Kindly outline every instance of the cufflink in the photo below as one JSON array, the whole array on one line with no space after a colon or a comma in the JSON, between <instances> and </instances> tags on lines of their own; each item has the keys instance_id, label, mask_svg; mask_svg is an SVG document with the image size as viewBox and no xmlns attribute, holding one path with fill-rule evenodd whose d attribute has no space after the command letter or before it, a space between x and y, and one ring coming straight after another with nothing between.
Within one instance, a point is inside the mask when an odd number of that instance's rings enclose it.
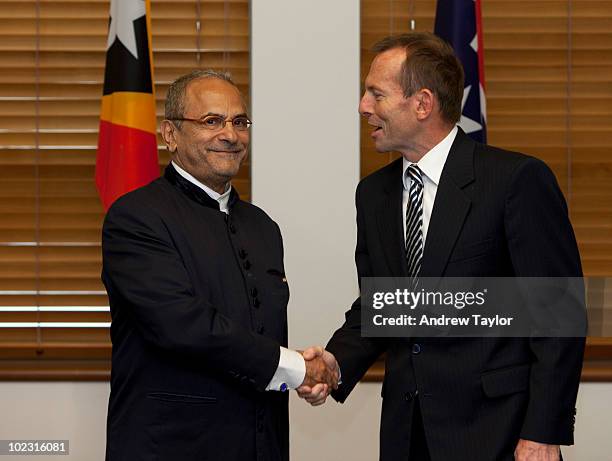
<instances>
[{"instance_id":1,"label":"cufflink","mask_svg":"<svg viewBox=\"0 0 612 461\"><path fill-rule=\"evenodd\" d=\"M281 383L280 388L279 386L279 391L282 392L286 392L288 389L288 385L285 383Z\"/></svg>"}]
</instances>

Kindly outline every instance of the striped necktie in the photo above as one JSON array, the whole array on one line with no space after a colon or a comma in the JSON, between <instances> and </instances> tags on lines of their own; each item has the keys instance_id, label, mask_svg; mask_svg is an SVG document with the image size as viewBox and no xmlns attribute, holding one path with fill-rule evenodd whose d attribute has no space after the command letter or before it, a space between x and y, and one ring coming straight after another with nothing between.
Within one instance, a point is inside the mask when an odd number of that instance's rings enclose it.
<instances>
[{"instance_id":1,"label":"striped necktie","mask_svg":"<svg viewBox=\"0 0 612 461\"><path fill-rule=\"evenodd\" d=\"M406 245L405 250L409 277L416 283L421 267L423 252L423 235L422 231L423 217L423 187L422 172L416 164L410 164L406 171L406 175L410 180L409 193L409 197L406 209Z\"/></svg>"}]
</instances>

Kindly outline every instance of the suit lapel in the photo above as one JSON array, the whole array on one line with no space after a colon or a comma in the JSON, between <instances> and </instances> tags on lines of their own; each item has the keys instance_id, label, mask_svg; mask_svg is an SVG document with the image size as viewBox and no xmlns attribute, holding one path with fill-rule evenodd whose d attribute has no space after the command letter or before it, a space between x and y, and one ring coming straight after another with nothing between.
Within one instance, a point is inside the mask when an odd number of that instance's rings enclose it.
<instances>
[{"instance_id":1,"label":"suit lapel","mask_svg":"<svg viewBox=\"0 0 612 461\"><path fill-rule=\"evenodd\" d=\"M385 184L385 198L379 209L377 218L379 229L386 258L392 274L395 276L407 276L407 271L405 255L405 248L403 232L402 209L402 196L403 192L402 171L402 159L395 160L395 165L389 171L389 177Z\"/></svg>"},{"instance_id":2,"label":"suit lapel","mask_svg":"<svg viewBox=\"0 0 612 461\"><path fill-rule=\"evenodd\" d=\"M432 212L425 244L421 275L434 277L443 275L448 259L462 228L463 224L471 206L471 200L462 189L473 181L474 177L473 166L473 154L476 143L459 129L442 172Z\"/></svg>"}]
</instances>

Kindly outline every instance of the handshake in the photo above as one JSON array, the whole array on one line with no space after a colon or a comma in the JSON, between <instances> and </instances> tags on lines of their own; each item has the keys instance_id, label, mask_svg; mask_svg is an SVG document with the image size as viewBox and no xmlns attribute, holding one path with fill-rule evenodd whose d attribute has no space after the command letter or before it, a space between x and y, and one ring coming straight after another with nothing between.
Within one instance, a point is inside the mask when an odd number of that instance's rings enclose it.
<instances>
[{"instance_id":1,"label":"handshake","mask_svg":"<svg viewBox=\"0 0 612 461\"><path fill-rule=\"evenodd\" d=\"M339 367L334 355L320 346L313 346L301 352L306 364L306 374L303 382L297 390L299 397L305 400L313 406L321 405L325 402L331 391L338 388L340 373Z\"/></svg>"}]
</instances>

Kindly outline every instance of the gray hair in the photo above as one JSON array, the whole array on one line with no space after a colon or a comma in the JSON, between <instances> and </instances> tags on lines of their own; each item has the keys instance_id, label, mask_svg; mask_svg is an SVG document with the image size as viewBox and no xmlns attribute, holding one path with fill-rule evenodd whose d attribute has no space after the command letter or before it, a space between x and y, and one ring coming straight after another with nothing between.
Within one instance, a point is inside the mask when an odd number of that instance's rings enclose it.
<instances>
[{"instance_id":1,"label":"gray hair","mask_svg":"<svg viewBox=\"0 0 612 461\"><path fill-rule=\"evenodd\" d=\"M210 69L198 69L177 78L168 88L165 104L165 119L169 120L173 120L177 128L181 128L182 123L179 119L184 117L184 111L185 105L184 103L186 88L191 81L207 78L214 78L225 81L238 88L228 72L221 72Z\"/></svg>"}]
</instances>

